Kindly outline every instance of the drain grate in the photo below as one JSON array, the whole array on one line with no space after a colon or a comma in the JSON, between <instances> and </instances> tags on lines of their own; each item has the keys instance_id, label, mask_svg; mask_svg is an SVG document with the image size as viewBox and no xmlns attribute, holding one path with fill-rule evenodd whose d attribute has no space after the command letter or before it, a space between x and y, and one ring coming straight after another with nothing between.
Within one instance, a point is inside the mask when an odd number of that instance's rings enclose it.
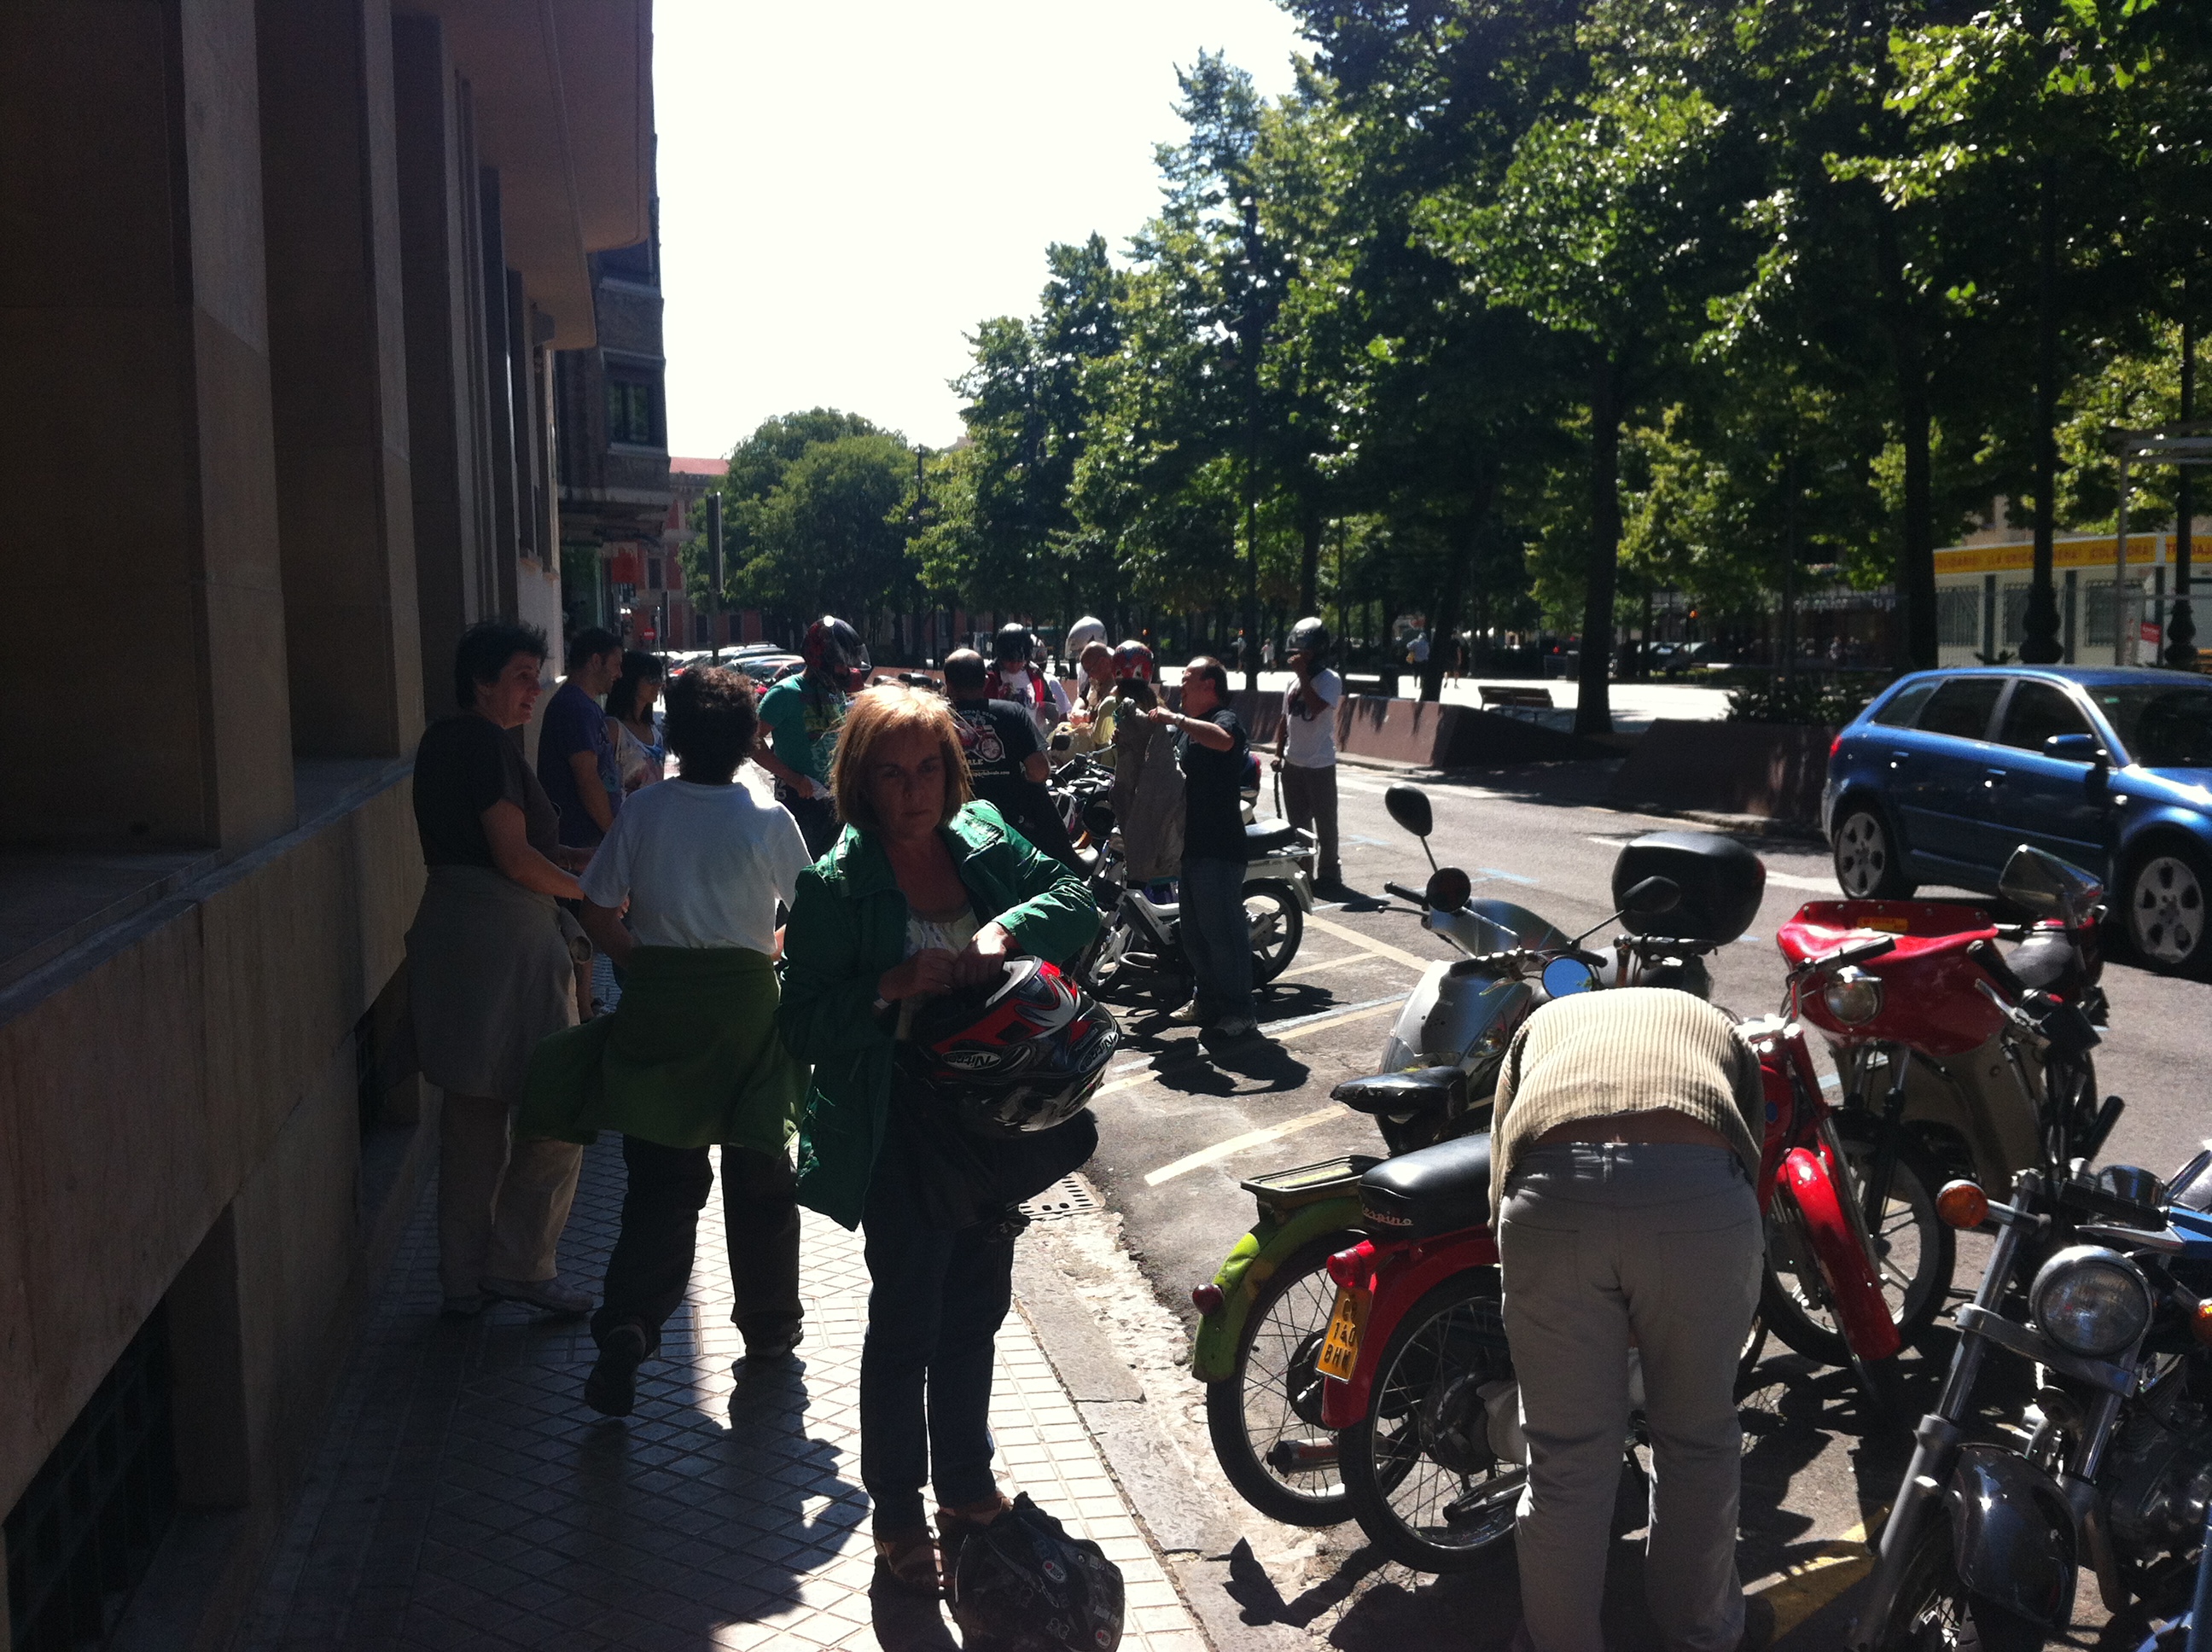
<instances>
[{"instance_id":1,"label":"drain grate","mask_svg":"<svg viewBox=\"0 0 2212 1652\"><path fill-rule=\"evenodd\" d=\"M1096 1190L1081 1174L1070 1174L1019 1206L1032 1221L1056 1220L1098 1212L1103 1207Z\"/></svg>"}]
</instances>

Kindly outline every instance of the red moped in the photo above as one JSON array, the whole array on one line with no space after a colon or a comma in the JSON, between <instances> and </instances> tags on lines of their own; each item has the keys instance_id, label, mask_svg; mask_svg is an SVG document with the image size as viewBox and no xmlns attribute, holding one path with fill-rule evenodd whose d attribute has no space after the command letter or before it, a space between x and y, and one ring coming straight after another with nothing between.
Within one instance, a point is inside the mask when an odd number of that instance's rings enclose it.
<instances>
[{"instance_id":1,"label":"red moped","mask_svg":"<svg viewBox=\"0 0 2212 1652\"><path fill-rule=\"evenodd\" d=\"M1340 1467L1354 1515L1376 1546L1401 1563L1432 1573L1466 1569L1510 1532L1527 1458L1519 1428L1518 1389L1504 1333L1495 1237L1488 1224L1490 1138L1474 1135L1385 1162L1362 1178L1362 1208L1370 1237L1329 1259L1337 1296L1320 1364L1322 1425L1338 1434ZM1771 1242L1818 1285L1852 1369L1876 1407L1899 1415L1893 1360L1902 1345L1881 1289L1868 1233L1848 1190L1834 1127L1802 1030L1796 1023L1767 1017L1741 1028L1760 1060L1767 1112L1759 1190ZM1877 955L1892 943L1886 936L1845 944L1820 963L1837 968ZM1755 1326L1744 1362L1754 1361L1763 1333Z\"/></svg>"}]
</instances>

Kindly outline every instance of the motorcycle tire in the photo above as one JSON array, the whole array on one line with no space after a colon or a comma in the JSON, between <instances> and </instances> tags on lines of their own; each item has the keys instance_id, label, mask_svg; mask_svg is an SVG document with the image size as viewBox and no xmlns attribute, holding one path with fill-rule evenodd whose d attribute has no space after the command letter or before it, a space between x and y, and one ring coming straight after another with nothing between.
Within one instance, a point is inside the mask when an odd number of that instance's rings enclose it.
<instances>
[{"instance_id":1,"label":"motorcycle tire","mask_svg":"<svg viewBox=\"0 0 2212 1652\"><path fill-rule=\"evenodd\" d=\"M1929 1510L1924 1527L1887 1616L1870 1642L1872 1652L2037 1652L2046 1644L2046 1632L2041 1626L2006 1611L1967 1588L1957 1575L1949 1516L1940 1503Z\"/></svg>"},{"instance_id":2,"label":"motorcycle tire","mask_svg":"<svg viewBox=\"0 0 2212 1652\"><path fill-rule=\"evenodd\" d=\"M1321 1424L1322 1382L1316 1362L1334 1307L1336 1289L1324 1270L1329 1254L1358 1242L1361 1235L1346 1230L1316 1239L1291 1255L1262 1286L1245 1320L1231 1374L1206 1386L1207 1429L1218 1463L1238 1494L1261 1513L1287 1524L1315 1527L1336 1525L1352 1517L1334 1442ZM1295 1467L1289 1460L1291 1447L1328 1449L1327 1459Z\"/></svg>"},{"instance_id":3,"label":"motorcycle tire","mask_svg":"<svg viewBox=\"0 0 2212 1652\"><path fill-rule=\"evenodd\" d=\"M1955 1236L1936 1212L1935 1196L1948 1178L1934 1156L1917 1138L1906 1132L1899 1142L1888 1203L1890 1215L1876 1239L1886 1297L1904 1343L1912 1344L1927 1333L1948 1299L1955 1266ZM1848 1364L1851 1354L1825 1303L1825 1290L1816 1276L1801 1279L1788 1250L1771 1228L1763 1272L1759 1315L1777 1339L1796 1352L1833 1367ZM1834 1122L1848 1167L1871 1160L1879 1125L1862 1113L1838 1113ZM1891 1261L1899 1255L1910 1256L1910 1272ZM1858 1178L1852 1175L1847 1192L1856 1196Z\"/></svg>"},{"instance_id":4,"label":"motorcycle tire","mask_svg":"<svg viewBox=\"0 0 2212 1652\"><path fill-rule=\"evenodd\" d=\"M1263 986L1280 975L1295 957L1302 942L1304 914L1295 890L1287 884L1269 882L1247 884L1243 891L1244 908L1252 940L1254 986Z\"/></svg>"},{"instance_id":5,"label":"motorcycle tire","mask_svg":"<svg viewBox=\"0 0 2212 1652\"><path fill-rule=\"evenodd\" d=\"M1435 1574L1471 1570L1510 1540L1526 1467L1500 1461L1490 1450L1480 1386L1512 1376L1497 1272L1480 1268L1455 1275L1431 1290L1400 1321L1378 1361L1367 1415L1339 1435L1342 1475L1352 1512L1370 1540L1390 1558L1417 1570Z\"/></svg>"}]
</instances>

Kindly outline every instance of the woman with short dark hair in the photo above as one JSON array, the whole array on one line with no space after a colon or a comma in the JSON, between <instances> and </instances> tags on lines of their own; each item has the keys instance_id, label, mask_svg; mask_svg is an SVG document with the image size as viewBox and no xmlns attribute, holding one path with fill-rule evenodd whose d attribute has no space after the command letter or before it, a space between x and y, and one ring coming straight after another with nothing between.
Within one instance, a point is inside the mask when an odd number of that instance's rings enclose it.
<instances>
[{"instance_id":1,"label":"woman with short dark hair","mask_svg":"<svg viewBox=\"0 0 2212 1652\"><path fill-rule=\"evenodd\" d=\"M695 667L670 689L665 732L680 762L678 777L639 792L617 817L582 880L584 926L626 975L615 1011L544 1041L532 1063L522 1118L533 1130L586 1144L604 1127L622 1133L628 1180L620 1230L591 1329L600 1352L584 1388L586 1402L605 1415L627 1416L635 1406L636 1370L658 1351L662 1327L681 1303L695 1259L698 1214L714 1182L710 1151L720 1148L735 1321L752 1363L783 1357L799 1341L799 1217L789 1149L803 1078L776 1036L777 904L790 904L808 854L790 813L734 780L756 738L758 715L750 682L737 671Z\"/></svg>"},{"instance_id":2,"label":"woman with short dark hair","mask_svg":"<svg viewBox=\"0 0 2212 1652\"><path fill-rule=\"evenodd\" d=\"M574 873L590 856L560 846L556 811L523 755L519 737L541 693L548 641L538 628L489 620L468 628L455 650L456 711L425 731L416 757L412 801L427 871L426 886L407 942L411 1012L423 1076L445 1091L440 1135L440 1267L446 1311L471 1315L490 1297L568 1315L588 1310L592 1298L559 1280L556 1253L574 1195L580 1157L574 1145L511 1131L510 1113L521 1096L528 1058L542 1037L575 1021L574 970L584 937L555 903L582 894Z\"/></svg>"}]
</instances>

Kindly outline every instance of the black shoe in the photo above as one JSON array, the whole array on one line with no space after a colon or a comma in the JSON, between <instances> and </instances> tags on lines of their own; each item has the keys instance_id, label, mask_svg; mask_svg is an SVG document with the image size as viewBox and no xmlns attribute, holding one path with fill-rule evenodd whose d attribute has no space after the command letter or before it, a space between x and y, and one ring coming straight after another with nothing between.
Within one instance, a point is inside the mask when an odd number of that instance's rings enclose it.
<instances>
[{"instance_id":1,"label":"black shoe","mask_svg":"<svg viewBox=\"0 0 2212 1652\"><path fill-rule=\"evenodd\" d=\"M646 1340L641 1328L631 1323L614 1327L601 1346L599 1356L586 1382L584 1390L585 1401L595 1410L609 1417L627 1417L633 1412L635 1397L635 1371L647 1356Z\"/></svg>"},{"instance_id":2,"label":"black shoe","mask_svg":"<svg viewBox=\"0 0 2212 1652\"><path fill-rule=\"evenodd\" d=\"M743 1376L748 1368L757 1368L787 1359L803 1339L803 1327L794 1325L787 1331L771 1333L757 1339L746 1338L744 1356L732 1366L732 1376Z\"/></svg>"}]
</instances>

